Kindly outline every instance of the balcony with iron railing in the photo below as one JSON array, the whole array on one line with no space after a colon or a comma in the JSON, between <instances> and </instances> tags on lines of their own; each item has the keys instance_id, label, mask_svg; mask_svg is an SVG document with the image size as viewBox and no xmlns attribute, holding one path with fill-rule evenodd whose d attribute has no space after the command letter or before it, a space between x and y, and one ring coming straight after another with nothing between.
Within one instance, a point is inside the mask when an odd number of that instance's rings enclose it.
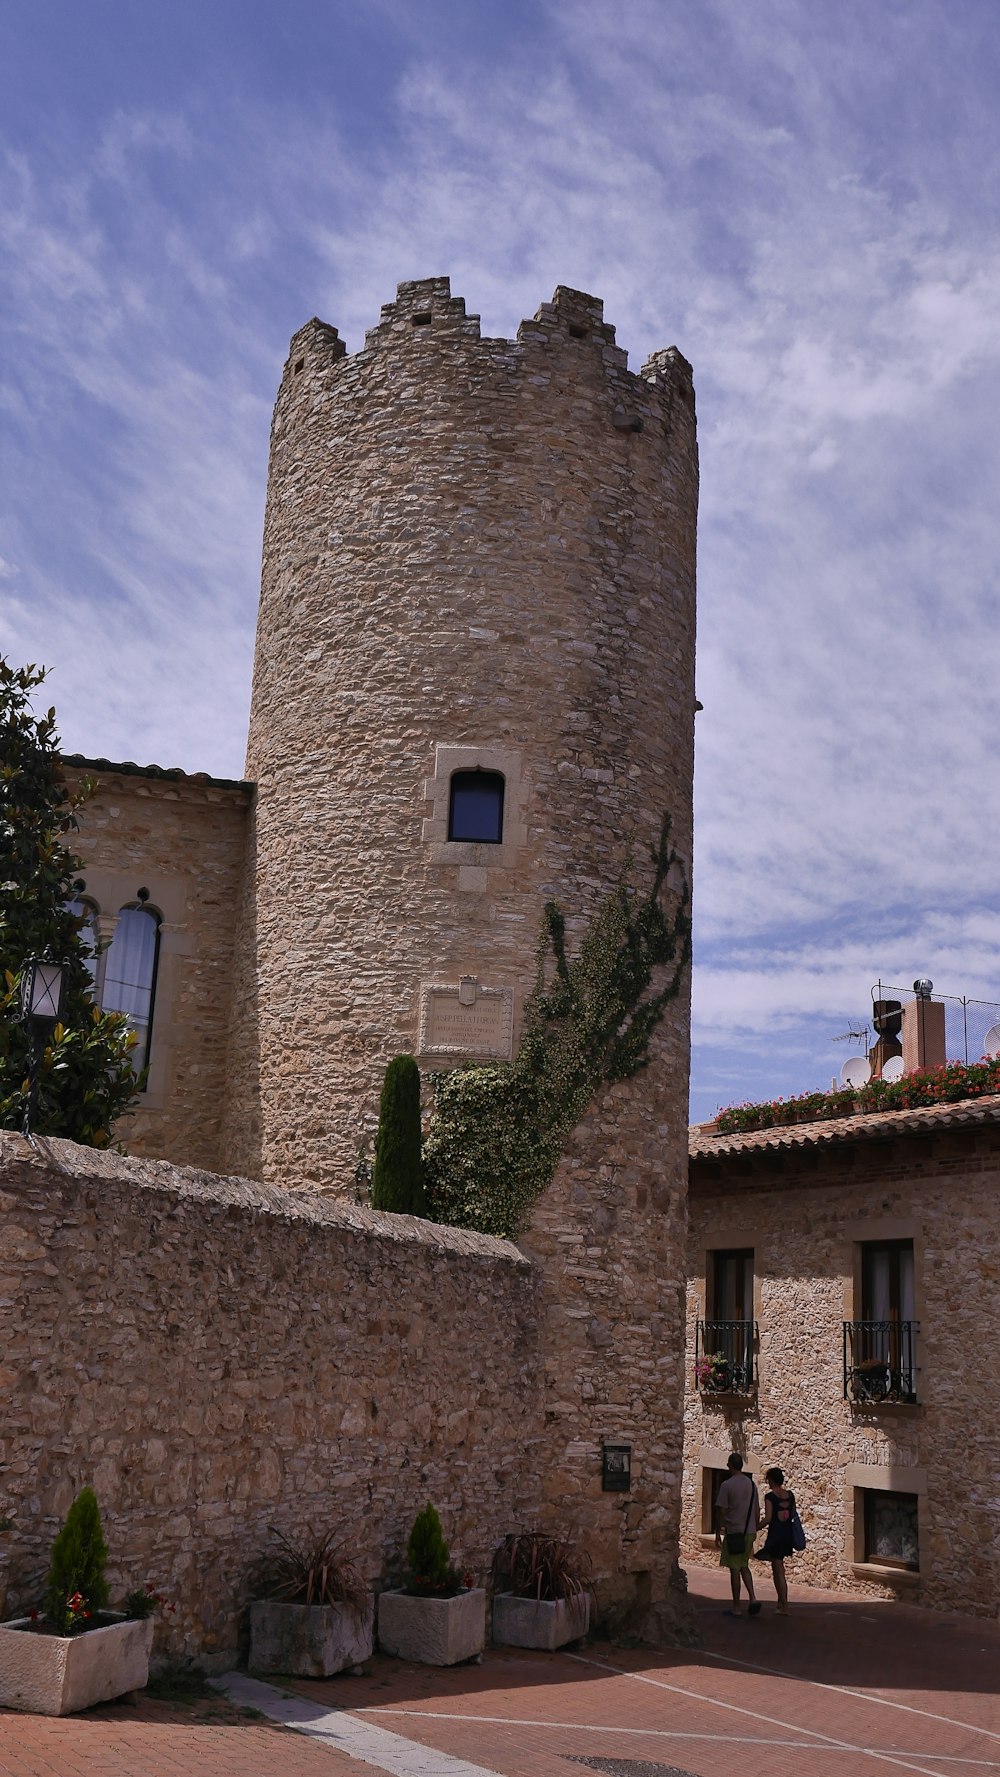
<instances>
[{"instance_id":1,"label":"balcony with iron railing","mask_svg":"<svg viewBox=\"0 0 1000 1777\"><path fill-rule=\"evenodd\" d=\"M757 1389L757 1358L758 1330L756 1321L698 1321L696 1326L695 1379L697 1387L702 1396L753 1397Z\"/></svg>"},{"instance_id":2,"label":"balcony with iron railing","mask_svg":"<svg viewBox=\"0 0 1000 1777\"><path fill-rule=\"evenodd\" d=\"M917 1404L915 1338L919 1322L890 1319L843 1322L843 1390L845 1399L858 1406L868 1406L883 1403Z\"/></svg>"}]
</instances>

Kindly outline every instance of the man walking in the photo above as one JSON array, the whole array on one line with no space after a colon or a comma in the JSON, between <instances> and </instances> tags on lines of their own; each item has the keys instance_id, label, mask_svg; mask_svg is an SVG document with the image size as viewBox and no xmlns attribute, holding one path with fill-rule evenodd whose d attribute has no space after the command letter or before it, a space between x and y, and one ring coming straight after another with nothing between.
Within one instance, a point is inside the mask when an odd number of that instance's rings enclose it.
<instances>
[{"instance_id":1,"label":"man walking","mask_svg":"<svg viewBox=\"0 0 1000 1777\"><path fill-rule=\"evenodd\" d=\"M761 1604L756 1600L750 1562L754 1539L760 1523L760 1510L757 1489L751 1477L743 1474L743 1457L735 1452L728 1457L728 1475L719 1488L717 1496L715 1529L716 1545L720 1550L720 1565L729 1569L732 1594L732 1611L726 1614L740 1616L741 1580L748 1594L748 1617L760 1614Z\"/></svg>"}]
</instances>

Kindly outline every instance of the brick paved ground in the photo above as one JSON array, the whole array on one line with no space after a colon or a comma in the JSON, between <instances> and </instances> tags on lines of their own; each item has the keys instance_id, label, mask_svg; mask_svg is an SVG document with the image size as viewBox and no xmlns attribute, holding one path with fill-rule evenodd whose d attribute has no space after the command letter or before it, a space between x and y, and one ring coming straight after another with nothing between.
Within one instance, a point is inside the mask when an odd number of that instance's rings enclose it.
<instances>
[{"instance_id":1,"label":"brick paved ground","mask_svg":"<svg viewBox=\"0 0 1000 1777\"><path fill-rule=\"evenodd\" d=\"M694 1568L690 1576L704 1644L700 1650L655 1654L600 1645L552 1656L497 1649L481 1665L443 1671L377 1658L366 1677L295 1686L301 1696L403 1737L425 1751L414 1769L440 1769L431 1748L509 1777L584 1777L588 1769L622 1777L825 1777L874 1777L893 1771L933 1773L933 1777L1000 1777L1000 1625L801 1589L785 1622L768 1607L756 1622L730 1620L721 1613L728 1587L724 1574ZM386 1767L366 1763L218 1703L185 1710L144 1701L135 1709L112 1705L60 1723L0 1714L0 1777L259 1777L360 1777Z\"/></svg>"}]
</instances>

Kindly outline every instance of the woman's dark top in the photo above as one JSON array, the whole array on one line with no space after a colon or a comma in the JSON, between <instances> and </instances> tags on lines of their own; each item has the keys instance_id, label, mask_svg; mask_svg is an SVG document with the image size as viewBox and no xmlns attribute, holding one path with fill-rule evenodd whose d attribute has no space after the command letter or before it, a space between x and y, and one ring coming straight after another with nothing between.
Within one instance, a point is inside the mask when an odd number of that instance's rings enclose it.
<instances>
[{"instance_id":1,"label":"woman's dark top","mask_svg":"<svg viewBox=\"0 0 1000 1777\"><path fill-rule=\"evenodd\" d=\"M782 1497L771 1490L765 1494L765 1506L769 1501L771 1505L771 1517L767 1530L766 1540L760 1551L761 1557L767 1559L783 1559L793 1554L791 1517L794 1506L794 1495L791 1490L787 1490Z\"/></svg>"}]
</instances>

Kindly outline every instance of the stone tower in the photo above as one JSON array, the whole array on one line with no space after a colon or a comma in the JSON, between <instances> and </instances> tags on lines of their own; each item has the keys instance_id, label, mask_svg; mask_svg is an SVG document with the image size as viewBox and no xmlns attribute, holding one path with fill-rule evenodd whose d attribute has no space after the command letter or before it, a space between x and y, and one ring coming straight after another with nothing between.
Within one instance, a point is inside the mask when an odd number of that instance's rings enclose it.
<instances>
[{"instance_id":1,"label":"stone tower","mask_svg":"<svg viewBox=\"0 0 1000 1777\"><path fill-rule=\"evenodd\" d=\"M373 1125L385 1061L408 1050L427 1068L511 1054L534 973L543 902L554 896L566 911L571 944L632 851L641 860L669 809L680 854L690 861L697 475L692 373L676 349L657 352L633 375L596 298L562 287L512 339L486 339L443 277L402 284L359 351L349 356L335 329L315 319L293 336L274 411L247 773L257 786L242 923L227 1123L227 1168L279 1183L352 1192L360 1136ZM686 1124L687 1008L679 1005L658 1042L659 1060L639 1081L647 1118L678 1146Z\"/></svg>"}]
</instances>

